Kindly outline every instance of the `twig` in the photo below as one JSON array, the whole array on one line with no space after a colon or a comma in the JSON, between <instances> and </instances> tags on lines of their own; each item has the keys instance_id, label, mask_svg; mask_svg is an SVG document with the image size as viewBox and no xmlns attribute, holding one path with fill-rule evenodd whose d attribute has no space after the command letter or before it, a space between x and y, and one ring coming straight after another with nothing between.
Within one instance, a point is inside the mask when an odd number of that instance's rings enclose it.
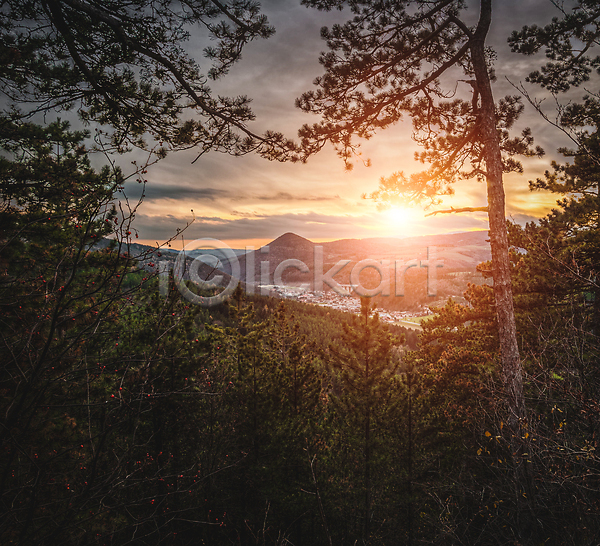
<instances>
[{"instance_id":1,"label":"twig","mask_svg":"<svg viewBox=\"0 0 600 546\"><path fill-rule=\"evenodd\" d=\"M316 454L311 458L310 454L307 448L307 452L309 460L311 471L319 506L319 509L325 532L326 533L329 545L332 546L332 540L327 525L321 497L318 486L315 472L314 467L314 463L316 458Z\"/></svg>"}]
</instances>

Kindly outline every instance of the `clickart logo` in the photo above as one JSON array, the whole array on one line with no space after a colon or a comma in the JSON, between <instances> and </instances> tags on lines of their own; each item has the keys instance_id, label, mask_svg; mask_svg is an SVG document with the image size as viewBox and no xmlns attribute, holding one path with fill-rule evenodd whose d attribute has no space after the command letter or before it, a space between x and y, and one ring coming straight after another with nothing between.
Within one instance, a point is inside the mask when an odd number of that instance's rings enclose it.
<instances>
[{"instance_id":1,"label":"clickart logo","mask_svg":"<svg viewBox=\"0 0 600 546\"><path fill-rule=\"evenodd\" d=\"M352 261L344 258L325 271L323 246L317 245L313 247L312 269L303 261L293 257L279 261L273 270L269 257L269 246L258 249L247 246L241 257L220 239L202 238L189 243L178 255L174 263L165 260L159 263L160 293L165 296L168 292L169 273L172 268L175 283L182 296L189 302L208 307L221 304L231 296L240 282L244 281L246 293L268 295L273 292L284 293L291 289L292 293L305 292L321 293L327 288L341 296L354 295L364 297L383 296L404 296L404 276L410 268L427 268L427 296L437 296L437 269L444 264L437 259L436 247L427 247L427 259L395 260L384 259L380 260L367 258L354 263L350 269L346 269ZM283 273L289 269L295 269L306 276L310 276L311 282L301 284L287 285L283 280ZM378 273L379 285L368 288L361 284L361 272L371 268ZM349 284L342 284L334 278L344 270L349 274ZM241 275L240 257L245 263L245 275ZM201 291L203 295L196 293L192 288Z\"/></svg>"}]
</instances>

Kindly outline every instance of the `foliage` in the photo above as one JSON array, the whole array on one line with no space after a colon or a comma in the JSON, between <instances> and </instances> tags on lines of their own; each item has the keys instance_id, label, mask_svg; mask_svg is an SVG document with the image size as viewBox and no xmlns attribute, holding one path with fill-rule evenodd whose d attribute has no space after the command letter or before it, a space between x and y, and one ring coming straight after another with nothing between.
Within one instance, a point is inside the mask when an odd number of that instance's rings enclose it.
<instances>
[{"instance_id":1,"label":"foliage","mask_svg":"<svg viewBox=\"0 0 600 546\"><path fill-rule=\"evenodd\" d=\"M596 0L579 0L566 4L554 3L561 13L561 17L554 17L551 23L544 26L532 25L525 26L519 31L514 31L508 40L513 51L526 55L533 55L543 50L547 61L540 69L532 71L527 78L528 82L535 84L549 91L557 108L556 119L552 119L549 113L542 109L542 100L533 99L524 87L520 85L520 90L543 117L555 127L564 132L577 146L580 153L584 152L598 165L600 161L600 155L594 145L594 135L589 131L596 132L599 124L600 99L597 92L593 91L595 83L590 86L598 72L600 65L600 56L594 55L600 33L600 7ZM582 101L576 103L571 96L567 102L561 102L561 95L573 88L581 88Z\"/></svg>"},{"instance_id":2,"label":"foliage","mask_svg":"<svg viewBox=\"0 0 600 546\"><path fill-rule=\"evenodd\" d=\"M386 477L377 470L388 461L392 448L389 431L396 403L393 397L394 389L393 379L398 365L398 357L394 352L394 345L400 341L393 338L379 319L368 298L361 298L361 316L352 316L349 324L344 324L344 332L341 345L330 347L330 361L334 371L330 397L335 430L332 440L339 455L334 458L335 464L344 468L344 474L339 476L342 486L338 493L345 495L337 503L350 503L352 518L346 521L342 520L340 527L345 529L343 536L353 540L360 536L365 543L384 531L383 526L385 507L388 498L385 485Z\"/></svg>"},{"instance_id":3,"label":"foliage","mask_svg":"<svg viewBox=\"0 0 600 546\"><path fill-rule=\"evenodd\" d=\"M102 2L13 0L4 3L0 15L0 57L4 68L0 90L10 99L15 115L76 109L81 120L108 127L109 141L102 144L105 148L124 152L129 146L147 147L143 139L150 134L158 144L157 154L160 158L170 149L197 148L199 156L210 149L238 155L254 151L271 158L292 149L280 134L269 132L262 136L254 134L247 126L254 118L247 96L229 97L217 96L211 92L207 81L222 78L240 58L243 47L251 41L271 36L274 31L254 0L208 1L191 0L176 5L171 2L143 0ZM182 46L199 27L206 41L204 54L210 67L203 75L197 62ZM103 128L96 136L101 140Z\"/></svg>"},{"instance_id":4,"label":"foliage","mask_svg":"<svg viewBox=\"0 0 600 546\"><path fill-rule=\"evenodd\" d=\"M549 60L542 68L531 73L528 80L554 92L565 92L572 86L578 86L589 80L590 74L599 67L599 59L589 55L600 34L599 20L600 8L596 0L577 0L576 5L567 12L567 6L561 6L562 18L555 17L550 24L540 27L536 25L524 26L521 31L514 31L508 41L515 52L531 55L544 48L546 57Z\"/></svg>"},{"instance_id":5,"label":"foliage","mask_svg":"<svg viewBox=\"0 0 600 546\"><path fill-rule=\"evenodd\" d=\"M346 162L357 152L355 137L369 139L378 131L399 122L406 113L412 118L415 138L424 149L416 158L430 165L429 170L407 177L402 172L382 179L379 190L369 196L386 204L399 198L417 202L439 203L439 195L452 194L452 183L461 178L473 178L486 181L494 286L502 368L511 426L517 426L525 411L524 405L521 362L519 356L511 284L504 204L503 173L522 170L516 155L541 156L544 150L534 148L530 130L525 128L520 137L510 138L510 131L522 109L519 97L506 97L496 103L492 92L493 72L493 53L485 44L492 20L492 0L480 0L477 24L473 28L467 25L463 13L468 7L465 2L453 0L426 1L410 0L400 2L305 0L305 4L326 10L348 6L353 17L345 23L321 31L330 51L321 55L320 61L325 69L325 75L316 79L317 90L305 93L296 103L301 109L321 115L321 122L300 129L301 145L309 156L331 141ZM445 89L444 81L458 73L464 75L464 98L453 98L459 89Z\"/></svg>"},{"instance_id":6,"label":"foliage","mask_svg":"<svg viewBox=\"0 0 600 546\"><path fill-rule=\"evenodd\" d=\"M502 327L492 286L470 285L463 306L450 300L425 322L417 349L409 352L365 299L360 316L235 292L229 304L208 309L191 304L179 295L172 278L166 287L129 257L132 210L121 209L116 198L124 177L118 168L91 169L84 134L59 121L43 127L5 116L1 119L0 145L0 542L24 544L393 544L595 544L600 530L599 474L600 392L598 326L598 162L589 151L598 147L597 131L586 133L567 164L556 163L531 188L561 194L557 209L537 225L508 226L513 250L510 255L527 409L517 428L507 423L501 369ZM170 44L158 55L178 55L183 26L158 24L235 17L231 27L208 24L220 41L214 51L215 77L224 74L247 40L268 31L255 6L245 2L225 4L198 3L187 19L161 2L152 15L145 4L112 3L110 17L121 17L126 37L101 51L91 51L92 38L102 45L121 28L99 17L92 22L89 9L107 14L109 7L67 1L47 3L48 12L38 12L36 2L7 3L3 15L3 55L16 55L15 39L24 58L7 65L7 77L42 100L82 100L83 116L105 116L115 126L115 146L140 136L169 93L179 101L186 89L157 89L167 76L128 40L142 46L153 32ZM352 2L355 20L323 33L347 62L325 54L326 69L347 78L345 113L373 106L367 93L391 100L402 77L417 79L425 65L406 65L403 74L394 72L392 45L364 54L391 22L390 4ZM390 43L406 54L421 44L427 62L447 54L429 76L464 50L463 29L453 2L417 2L399 18L417 34L393 35ZM464 114L462 130L478 126L473 111L484 102L446 102L432 78L418 91L437 98L441 149L425 148L425 154L449 151L450 115ZM147 71L157 94L141 98L133 74L109 64L122 57ZM83 52L95 75L122 103L103 102L72 53ZM577 28L584 20L577 16L530 35L540 40L560 28L576 39L596 39ZM591 60L579 66L557 31L547 47L559 49L568 74L595 66ZM361 61L367 73L385 67L366 89L357 79ZM83 13L81 24L64 33L59 27L60 13L71 18ZM384 127L400 112L389 105L375 111ZM124 128L132 119L121 107L137 96L131 116L141 116L140 125ZM427 9L437 31L416 32ZM594 26L595 2L578 3ZM43 65L44 55L58 51L65 59ZM343 1L307 2L327 9L342 6ZM367 21L367 7L380 9L381 18ZM10 33L26 20L32 34ZM46 21L58 25L44 34L36 25ZM517 101L505 103L507 116L518 109ZM241 154L235 138L222 144ZM480 271L489 276L494 265L482 264ZM340 149L351 143L341 131ZM459 68L472 70L466 55ZM68 79L64 96L54 94ZM421 129L430 122L417 116Z\"/></svg>"},{"instance_id":7,"label":"foliage","mask_svg":"<svg viewBox=\"0 0 600 546\"><path fill-rule=\"evenodd\" d=\"M558 207L540 221L539 225L529 224L522 230L516 226L511 227L513 245L521 251L518 261L517 275L524 292L529 293L532 303L536 298L547 307L567 307L578 326L598 336L600 324L600 288L598 282L598 264L600 260L600 219L598 215L600 204L598 193L598 166L594 158L588 154L587 149L597 147L598 134L588 137L577 151L562 151L566 156L573 158L572 162L563 164L552 162L552 171L546 171L543 179L530 182L530 189L537 191L549 191L564 196L557 201Z\"/></svg>"},{"instance_id":8,"label":"foliage","mask_svg":"<svg viewBox=\"0 0 600 546\"><path fill-rule=\"evenodd\" d=\"M193 384L202 355L190 350L194 318L201 309L189 309L172 297L163 302L144 296L143 289L151 287L148 273L143 277L122 247L127 242L130 218L116 212L114 193L123 181L120 171L105 168L96 173L90 166L80 133L69 132L66 123L54 123L45 128L30 124L6 123L2 138L5 153L0 163L2 202L2 267L0 332L2 345L0 460L2 484L0 534L2 541L24 544L83 544L93 540L123 542L138 534L158 541L174 532L169 525L176 518L180 523L190 507L167 502L165 486L178 496L195 481L198 470L191 458L184 463L186 427L180 416L198 390ZM103 250L95 249L100 238L113 235L113 245ZM183 434L161 439L166 426ZM131 277L140 279L142 284L131 282Z\"/></svg>"},{"instance_id":9,"label":"foliage","mask_svg":"<svg viewBox=\"0 0 600 546\"><path fill-rule=\"evenodd\" d=\"M2 295L2 422L0 535L3 541L25 544L123 544L334 543L360 540L372 544L409 543L514 543L560 536L563 543L589 543L597 529L597 444L598 353L585 318L590 311L584 300L568 300L580 287L552 271L552 263L532 244L512 256L525 369L529 419L519 440L503 422L497 362L499 345L492 288L484 284L468 288L465 306L450 302L424 323L418 351L407 352L365 300L360 317L294 302L234 293L229 304L207 309L185 302L172 282L160 292L153 276L137 268L122 248L99 250L97 239L110 235L117 245L127 243L128 221L112 207L121 178L120 171L92 171L80 138L61 123L42 128L27 124L10 124L1 166L3 200ZM511 227L514 245L525 245L528 236L558 242L577 253L576 220L566 240L559 229L551 239L529 226L523 233ZM546 229L562 225L548 218Z\"/></svg>"},{"instance_id":10,"label":"foliage","mask_svg":"<svg viewBox=\"0 0 600 546\"><path fill-rule=\"evenodd\" d=\"M120 285L129 264L115 253L89 252L98 239L114 231L117 218L112 200L112 193L121 181L120 173L105 169L96 174L90 167L80 133L69 133L65 123L55 123L46 128L28 124L15 124L4 121L2 143L5 155L0 162L2 202L2 255L1 311L2 369L2 477L3 530L9 521L7 540L40 541L53 516L58 525L71 521L70 498L73 475L64 462L81 459L83 426L74 416L91 367L96 368L96 356L100 350L92 333L102 325L106 332L112 332L115 311L121 302ZM40 491L46 491L61 509L51 516L44 513L43 504L46 500ZM98 441L99 437L91 436L90 443ZM85 490L82 480L77 486Z\"/></svg>"},{"instance_id":11,"label":"foliage","mask_svg":"<svg viewBox=\"0 0 600 546\"><path fill-rule=\"evenodd\" d=\"M474 42L473 29L468 28L458 17L465 8L464 2L396 2L392 4L362 1L347 3L354 16L344 24L322 29L322 35L330 51L321 55L320 61L325 70L325 75L316 79L317 90L304 93L296 103L301 109L321 115L322 121L311 126L305 125L300 132L302 143L311 154L323 147L326 141L331 141L348 165L359 146L352 141L356 137L369 139L379 130L387 128L409 115L413 122L415 140L425 148L416 158L431 165L428 172L405 177L402 172L382 180L381 187L372 197L386 202L403 196L415 201L437 202L440 195L452 193L451 182L459 178L485 177L485 161L480 124L480 107L481 93L474 79L458 81L465 86L462 94L473 94L471 99L448 99L453 93L444 89L442 78L457 66L467 78L475 78L469 51ZM511 157L518 154L533 155L542 153L540 149L533 149L530 131L526 130L520 138L510 138L509 131L523 108L517 96L503 98L496 107L496 125L505 155L504 172L520 171L522 167ZM342 8L347 2L325 2L304 0L304 4L322 9ZM488 51L486 59L491 68L493 54Z\"/></svg>"}]
</instances>

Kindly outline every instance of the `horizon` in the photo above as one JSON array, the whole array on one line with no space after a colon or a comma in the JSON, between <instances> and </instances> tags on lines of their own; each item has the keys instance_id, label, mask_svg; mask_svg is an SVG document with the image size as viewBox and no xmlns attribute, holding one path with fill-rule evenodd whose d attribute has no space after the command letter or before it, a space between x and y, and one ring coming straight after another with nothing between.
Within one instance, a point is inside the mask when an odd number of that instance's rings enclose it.
<instances>
[{"instance_id":1,"label":"horizon","mask_svg":"<svg viewBox=\"0 0 600 546\"><path fill-rule=\"evenodd\" d=\"M427 233L420 235L406 235L405 237L393 236L351 237L334 238L320 239L322 238L314 239L291 231L287 231L271 239L259 239L254 242L247 243L248 239L243 239L230 241L218 239L215 240L223 243L233 250L255 250L268 245L274 242L278 239L288 234L295 235L315 244L319 244L343 241L363 241L375 239L387 239L396 240L413 239L423 237L445 236L470 233L489 232L485 229L475 229L460 231L455 231L444 233ZM169 249L178 251L182 250L185 246L204 238L212 238L207 236L196 239L190 239L184 238L183 244L179 238L172 240L169 245L165 242L158 244L159 242L134 238L129 242L155 248L162 248L166 246ZM246 242L244 244L237 246L236 242Z\"/></svg>"}]
</instances>

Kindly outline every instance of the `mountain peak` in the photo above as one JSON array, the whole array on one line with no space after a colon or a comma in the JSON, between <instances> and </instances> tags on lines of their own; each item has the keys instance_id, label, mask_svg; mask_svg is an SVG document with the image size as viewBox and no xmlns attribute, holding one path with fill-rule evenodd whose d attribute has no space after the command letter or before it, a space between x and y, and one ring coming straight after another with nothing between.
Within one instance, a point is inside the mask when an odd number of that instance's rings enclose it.
<instances>
[{"instance_id":1,"label":"mountain peak","mask_svg":"<svg viewBox=\"0 0 600 546\"><path fill-rule=\"evenodd\" d=\"M269 247L291 247L302 246L302 247L309 246L313 247L314 243L307 239L303 237L291 232L287 232L268 244Z\"/></svg>"}]
</instances>

